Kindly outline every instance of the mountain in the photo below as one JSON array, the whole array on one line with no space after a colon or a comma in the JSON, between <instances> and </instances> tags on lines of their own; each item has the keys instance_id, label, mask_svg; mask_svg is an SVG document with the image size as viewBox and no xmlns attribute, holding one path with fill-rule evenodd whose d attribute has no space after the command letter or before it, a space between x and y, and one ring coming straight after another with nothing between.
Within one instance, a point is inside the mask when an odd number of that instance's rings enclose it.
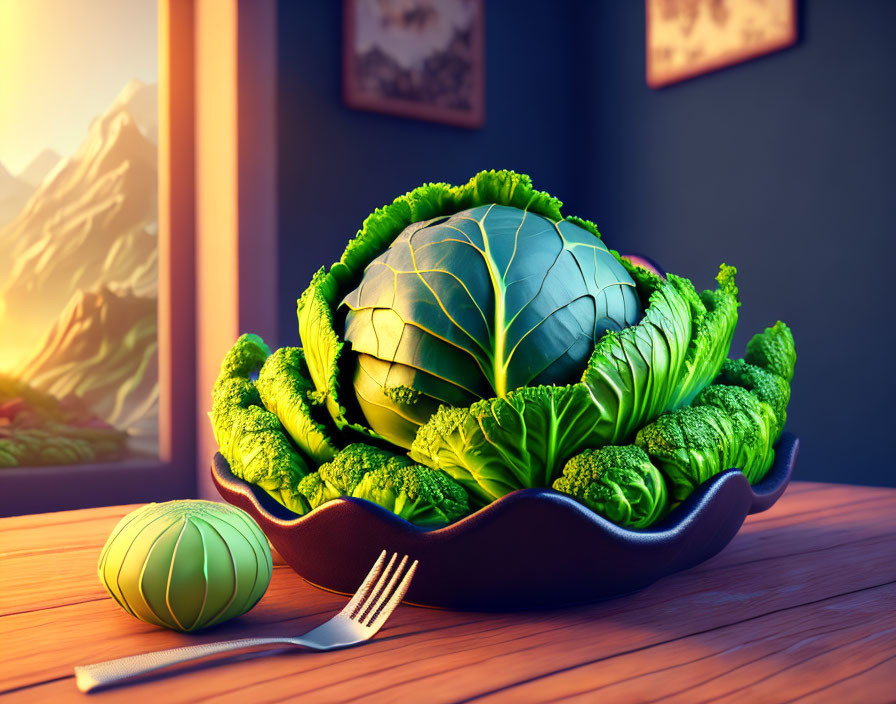
<instances>
[{"instance_id":1,"label":"mountain","mask_svg":"<svg viewBox=\"0 0 896 704\"><path fill-rule=\"evenodd\" d=\"M156 88L132 80L108 109L92 122L86 138L75 153L51 166L52 154L43 154L25 171L36 179L41 167L47 170L16 216L0 228L0 362L31 387L73 404L127 432L129 451L156 454L158 447L157 269L158 265ZM21 189L22 178L16 179L0 172L0 183Z\"/></svg>"},{"instance_id":2,"label":"mountain","mask_svg":"<svg viewBox=\"0 0 896 704\"><path fill-rule=\"evenodd\" d=\"M141 132L149 141L156 145L158 144L158 113L157 84L146 84L136 79L132 79L119 94L106 114L122 111L126 112L133 118Z\"/></svg>"},{"instance_id":3,"label":"mountain","mask_svg":"<svg viewBox=\"0 0 896 704\"><path fill-rule=\"evenodd\" d=\"M61 156L51 149L44 149L37 155L19 175L18 178L34 188L38 187L44 179L61 160Z\"/></svg>"},{"instance_id":4,"label":"mountain","mask_svg":"<svg viewBox=\"0 0 896 704\"><path fill-rule=\"evenodd\" d=\"M153 88L133 81L126 87L108 110L92 122L86 139L72 156L59 163L40 185L20 213L0 231L0 328L4 357L20 359L33 349L77 291L90 291L105 285L128 286L134 293L155 297L157 242L157 148L145 135L130 109L154 115L147 107Z\"/></svg>"},{"instance_id":5,"label":"mountain","mask_svg":"<svg viewBox=\"0 0 896 704\"><path fill-rule=\"evenodd\" d=\"M117 428L128 431L130 451L158 452L158 358L156 300L136 295L125 289L102 285L92 291L75 293L46 335L33 358L16 371L16 376L27 381L30 386L60 399L76 397L86 403L90 411Z\"/></svg>"},{"instance_id":6,"label":"mountain","mask_svg":"<svg viewBox=\"0 0 896 704\"><path fill-rule=\"evenodd\" d=\"M13 176L0 162L0 228L15 217L22 209L34 190L30 184L20 178Z\"/></svg>"}]
</instances>

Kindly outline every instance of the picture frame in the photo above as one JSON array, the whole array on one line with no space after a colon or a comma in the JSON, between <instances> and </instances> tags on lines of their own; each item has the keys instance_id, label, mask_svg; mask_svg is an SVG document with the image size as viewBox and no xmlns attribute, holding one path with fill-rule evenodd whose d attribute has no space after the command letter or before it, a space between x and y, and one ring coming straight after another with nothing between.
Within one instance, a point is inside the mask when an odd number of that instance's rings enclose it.
<instances>
[{"instance_id":1,"label":"picture frame","mask_svg":"<svg viewBox=\"0 0 896 704\"><path fill-rule=\"evenodd\" d=\"M645 0L646 28L646 82L650 88L659 88L792 46L797 40L796 0Z\"/></svg>"},{"instance_id":2,"label":"picture frame","mask_svg":"<svg viewBox=\"0 0 896 704\"><path fill-rule=\"evenodd\" d=\"M484 36L484 0L343 0L343 53L342 90L344 104L352 108L474 129L482 127L485 119Z\"/></svg>"}]
</instances>

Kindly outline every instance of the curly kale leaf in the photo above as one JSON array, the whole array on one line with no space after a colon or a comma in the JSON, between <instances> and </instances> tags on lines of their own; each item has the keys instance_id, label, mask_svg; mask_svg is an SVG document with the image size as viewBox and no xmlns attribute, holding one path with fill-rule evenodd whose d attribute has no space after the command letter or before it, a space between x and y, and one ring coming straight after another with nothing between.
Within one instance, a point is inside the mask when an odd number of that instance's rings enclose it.
<instances>
[{"instance_id":1,"label":"curly kale leaf","mask_svg":"<svg viewBox=\"0 0 896 704\"><path fill-rule=\"evenodd\" d=\"M287 347L277 350L266 359L260 370L255 385L265 408L276 415L299 448L318 464L332 460L338 449L330 438L326 426L314 419L313 397L314 387L308 378L304 355L301 348Z\"/></svg>"},{"instance_id":2,"label":"curly kale leaf","mask_svg":"<svg viewBox=\"0 0 896 704\"><path fill-rule=\"evenodd\" d=\"M692 332L683 372L678 378L666 410L670 410L689 405L697 394L714 379L728 356L737 321L738 291L735 280L736 269L723 263L716 278L718 289L702 291L698 299L693 296L693 288L687 280L670 275L670 279L689 301L691 309Z\"/></svg>"},{"instance_id":3,"label":"curly kale leaf","mask_svg":"<svg viewBox=\"0 0 896 704\"><path fill-rule=\"evenodd\" d=\"M567 458L579 448L587 446L604 419L585 385L580 383L569 386L523 387L500 399L482 400L466 408L443 406L418 432L410 453L414 460L445 471L461 484L481 504L487 503L513 490L525 487L548 486Z\"/></svg>"}]
</instances>

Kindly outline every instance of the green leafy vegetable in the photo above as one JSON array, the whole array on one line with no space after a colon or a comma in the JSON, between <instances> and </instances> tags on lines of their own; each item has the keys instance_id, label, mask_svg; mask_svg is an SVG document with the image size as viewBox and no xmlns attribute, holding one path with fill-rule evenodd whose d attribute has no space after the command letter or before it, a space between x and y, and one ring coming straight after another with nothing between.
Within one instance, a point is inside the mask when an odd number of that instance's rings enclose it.
<instances>
[{"instance_id":1,"label":"green leafy vegetable","mask_svg":"<svg viewBox=\"0 0 896 704\"><path fill-rule=\"evenodd\" d=\"M773 409L776 421L773 433L775 439L779 436L786 422L786 411L790 396L790 387L786 379L757 366L748 363L742 359L726 360L715 383L742 387L750 391L761 401L768 404Z\"/></svg>"},{"instance_id":2,"label":"green leafy vegetable","mask_svg":"<svg viewBox=\"0 0 896 704\"><path fill-rule=\"evenodd\" d=\"M445 474L420 465L397 463L393 461L366 474L351 493L353 497L366 499L378 504L416 525L427 526L445 525L462 517L470 511L467 494L458 484Z\"/></svg>"},{"instance_id":3,"label":"green leafy vegetable","mask_svg":"<svg viewBox=\"0 0 896 704\"><path fill-rule=\"evenodd\" d=\"M327 270L321 269L313 277L310 285L298 300L297 311L300 337L302 341L311 378L338 428L348 428L364 436L375 438L381 437L363 424L349 420L344 403L340 370L340 360L343 344L334 328L334 311L345 295L356 287L366 267L389 246L399 233L411 224L427 221L478 206L493 204L515 207L557 222L563 219L560 210L561 202L546 193L534 189L528 176L508 171L490 171L479 173L461 187L442 183L425 184L373 213L366 219L356 237L350 241L340 260ZM577 226L597 232L592 223L576 221Z\"/></svg>"},{"instance_id":4,"label":"green leafy vegetable","mask_svg":"<svg viewBox=\"0 0 896 704\"><path fill-rule=\"evenodd\" d=\"M620 525L636 529L647 527L664 515L668 506L666 485L660 473L640 447L633 445L621 446L608 446L594 450L586 450L570 459L563 470L563 475L553 483L553 488L574 497L599 514Z\"/></svg>"},{"instance_id":5,"label":"green leafy vegetable","mask_svg":"<svg viewBox=\"0 0 896 704\"><path fill-rule=\"evenodd\" d=\"M299 491L306 496L312 508L332 499L351 494L366 473L386 464L397 457L394 453L361 443L354 443L339 451L331 461L321 465L317 472L306 477L299 486ZM407 465L411 462L405 458Z\"/></svg>"},{"instance_id":6,"label":"green leafy vegetable","mask_svg":"<svg viewBox=\"0 0 896 704\"><path fill-rule=\"evenodd\" d=\"M601 430L609 427L585 384L525 387L509 393L505 398L480 401L467 408L442 406L418 432L409 455L416 461L446 472L463 485L479 504L487 503L511 491L525 487L548 486L570 456L580 449L594 443Z\"/></svg>"},{"instance_id":7,"label":"green leafy vegetable","mask_svg":"<svg viewBox=\"0 0 896 704\"><path fill-rule=\"evenodd\" d=\"M700 390L701 379L715 377L727 354L737 309L732 267L721 267L721 288L706 297L716 300L711 316L688 280L670 274L667 280L634 266L629 269L648 304L641 322L618 332L608 331L598 342L578 383L562 386L530 386L510 392L505 397L480 401L466 408L442 406L418 432L409 454L414 460L450 473L480 502L489 502L515 489L551 485L568 459L583 449L628 441L637 429ZM691 323L694 310L702 311L701 325Z\"/></svg>"},{"instance_id":8,"label":"green leafy vegetable","mask_svg":"<svg viewBox=\"0 0 896 704\"><path fill-rule=\"evenodd\" d=\"M792 334L781 322L750 341L744 360L727 360L740 306L734 267L721 265L715 289L698 292L687 278L648 271L605 247L593 222L561 214L561 201L533 188L529 177L509 171L487 171L458 186L430 182L369 215L336 264L318 271L296 304L301 347L284 348L272 355L257 336L243 336L225 360L215 389L212 419L219 445L237 475L257 483L299 514L340 496L365 497L420 525L439 525L519 488L556 486L619 524L643 529L717 472L737 466L755 483L772 465L774 443L784 426L795 359Z\"/></svg>"},{"instance_id":9,"label":"green leafy vegetable","mask_svg":"<svg viewBox=\"0 0 896 704\"><path fill-rule=\"evenodd\" d=\"M731 466L728 459L732 444L736 444L738 437L731 419L723 410L713 406L699 407L685 407L663 416L637 433L636 444L644 449L657 464L668 481L671 495L676 502L683 500L699 485L716 474Z\"/></svg>"},{"instance_id":10,"label":"green leafy vegetable","mask_svg":"<svg viewBox=\"0 0 896 704\"><path fill-rule=\"evenodd\" d=\"M316 463L326 462L333 458L338 450L328 436L326 426L313 420L311 402L315 390L308 377L302 348L288 347L279 349L268 357L259 371L256 387L265 408L276 415L298 447Z\"/></svg>"},{"instance_id":11,"label":"green leafy vegetable","mask_svg":"<svg viewBox=\"0 0 896 704\"><path fill-rule=\"evenodd\" d=\"M258 335L243 334L224 358L213 392L213 403L210 417L215 437L221 453L227 460L234 475L261 487L281 504L299 515L309 510L308 502L298 490L299 481L310 471L307 462L290 443L277 416L264 408L257 390L249 375L259 371L271 351Z\"/></svg>"},{"instance_id":12,"label":"green leafy vegetable","mask_svg":"<svg viewBox=\"0 0 896 704\"><path fill-rule=\"evenodd\" d=\"M489 204L408 226L366 269L358 286L342 300L348 308L345 337L356 354L363 355L353 381L358 400L371 428L394 443L410 448L416 430L441 404L467 405L477 398L503 397L513 390L525 386L568 383L576 378L599 338L608 330L620 330L638 321L641 311L633 280L595 234L565 220L554 221L515 207ZM395 387L418 391L407 401L388 392Z\"/></svg>"},{"instance_id":13,"label":"green leafy vegetable","mask_svg":"<svg viewBox=\"0 0 896 704\"><path fill-rule=\"evenodd\" d=\"M730 468L740 468L751 483L761 480L773 463L774 453L773 446L783 428L789 394L789 385L785 378L741 360L727 360L715 384L704 388L697 396L690 407L684 407L664 415L638 432L635 442L646 451L668 480L674 501L682 501L699 485L716 474ZM795 360L792 337L784 324L780 323L749 341L753 350L777 348L772 364L783 372L789 372L781 359ZM789 370L792 376L792 361Z\"/></svg>"},{"instance_id":14,"label":"green leafy vegetable","mask_svg":"<svg viewBox=\"0 0 896 704\"><path fill-rule=\"evenodd\" d=\"M670 278L690 303L692 331L689 348L686 355L684 372L678 379L667 408L673 409L690 404L699 391L713 380L727 358L737 322L738 290L735 280L736 268L723 264L717 276L718 289L702 291L697 301L691 283L674 276Z\"/></svg>"},{"instance_id":15,"label":"green leafy vegetable","mask_svg":"<svg viewBox=\"0 0 896 704\"><path fill-rule=\"evenodd\" d=\"M771 466L774 458L773 444L777 437L776 433L777 421L774 410L770 406L742 387L719 385L714 384L703 389L692 404L696 407L705 406L716 407L727 415L736 431L734 438L728 438L728 457L725 468L732 467L741 469L751 484L762 478Z\"/></svg>"},{"instance_id":16,"label":"green leafy vegetable","mask_svg":"<svg viewBox=\"0 0 896 704\"><path fill-rule=\"evenodd\" d=\"M762 334L754 336L747 344L744 361L752 365L760 367L773 374L782 378L789 383L792 379L796 360L795 346L793 336L788 326L781 321L777 321L771 328L766 328Z\"/></svg>"},{"instance_id":17,"label":"green leafy vegetable","mask_svg":"<svg viewBox=\"0 0 896 704\"><path fill-rule=\"evenodd\" d=\"M332 461L321 466L319 471L304 478L299 485L299 491L305 495L312 509L339 496L350 496L369 500L418 525L424 526L445 525L469 513L469 502L466 492L447 475L413 463L405 457L361 443L354 443L338 453Z\"/></svg>"}]
</instances>

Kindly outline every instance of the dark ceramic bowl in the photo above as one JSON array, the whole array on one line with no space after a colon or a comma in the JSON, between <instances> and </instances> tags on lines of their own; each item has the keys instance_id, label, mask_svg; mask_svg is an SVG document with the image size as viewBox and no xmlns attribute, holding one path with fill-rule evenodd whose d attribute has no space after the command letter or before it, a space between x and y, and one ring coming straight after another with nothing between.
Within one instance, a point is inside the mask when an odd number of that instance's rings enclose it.
<instances>
[{"instance_id":1,"label":"dark ceramic bowl","mask_svg":"<svg viewBox=\"0 0 896 704\"><path fill-rule=\"evenodd\" d=\"M429 530L416 527L377 505L352 497L330 501L304 517L297 517L263 491L234 476L222 455L215 454L211 475L223 498L250 513L289 565L309 583L335 592L352 593L360 584L368 568L383 549L420 559L419 569L405 600L413 604L464 610L503 610L548 607L603 599L642 588L667 575L697 565L722 550L736 534L748 514L766 510L776 502L788 484L798 452L798 438L785 432L778 441L774 465L762 481L752 487L740 471L734 468L709 479L661 522L645 531L624 530L566 496L549 489L526 489L512 492L462 520L441 529Z\"/></svg>"}]
</instances>

